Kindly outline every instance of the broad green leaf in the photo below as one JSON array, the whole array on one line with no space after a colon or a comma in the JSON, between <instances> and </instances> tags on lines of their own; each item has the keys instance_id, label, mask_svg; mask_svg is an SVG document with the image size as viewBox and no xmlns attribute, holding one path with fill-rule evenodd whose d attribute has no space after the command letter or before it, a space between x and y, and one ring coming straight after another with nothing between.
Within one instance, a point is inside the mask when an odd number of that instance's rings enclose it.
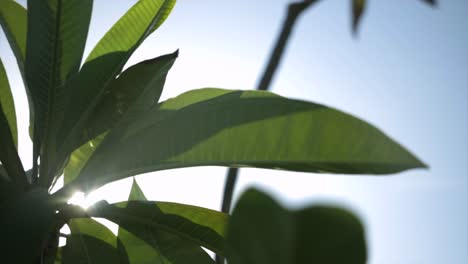
<instances>
[{"instance_id":1,"label":"broad green leaf","mask_svg":"<svg viewBox=\"0 0 468 264\"><path fill-rule=\"evenodd\" d=\"M5 34L15 56L21 73L24 77L24 65L26 50L27 21L27 13L26 9L15 1L11 0L2 0L0 3L0 24Z\"/></svg>"},{"instance_id":2,"label":"broad green leaf","mask_svg":"<svg viewBox=\"0 0 468 264\"><path fill-rule=\"evenodd\" d=\"M66 118L61 126L61 133L58 138L60 144L65 144L62 151L66 157L75 148L86 142L75 142L81 140L81 135L86 128L86 123L94 113L97 105L101 102L102 98L109 90L109 86L120 72L130 56L143 41L146 37L163 23L168 16L175 3L175 0L140 0L109 30L92 51L82 68L79 75L67 88L68 92L67 105L65 112Z\"/></svg>"},{"instance_id":3,"label":"broad green leaf","mask_svg":"<svg viewBox=\"0 0 468 264\"><path fill-rule=\"evenodd\" d=\"M2 215L9 216L0 218L0 224L3 228L1 234L0 247L2 250L2 255L1 257L2 263L37 263L45 240L49 236L55 221L55 210L48 199L49 195L45 190L34 190L26 193L11 201L1 206Z\"/></svg>"},{"instance_id":4,"label":"broad green leaf","mask_svg":"<svg viewBox=\"0 0 468 264\"><path fill-rule=\"evenodd\" d=\"M108 133L103 133L96 138L86 143L74 151L70 156L70 158L64 170L64 185L66 185L74 180L79 174L81 170L92 155L95 150L105 137Z\"/></svg>"},{"instance_id":5,"label":"broad green leaf","mask_svg":"<svg viewBox=\"0 0 468 264\"><path fill-rule=\"evenodd\" d=\"M366 4L366 0L352 0L352 28L354 33L356 33L363 14L365 10Z\"/></svg>"},{"instance_id":6,"label":"broad green leaf","mask_svg":"<svg viewBox=\"0 0 468 264\"><path fill-rule=\"evenodd\" d=\"M128 223L124 228L120 226L118 236L122 242L121 244L125 249L128 254L131 263L165 263L169 264L198 263L214 263L204 250L202 250L198 244L185 240L175 235L158 228L150 227L136 223ZM146 198L135 180L134 179L128 201L140 200L145 202ZM133 205L129 203L127 209ZM126 203L124 207L128 205ZM129 230L128 232L125 228Z\"/></svg>"},{"instance_id":7,"label":"broad green leaf","mask_svg":"<svg viewBox=\"0 0 468 264\"><path fill-rule=\"evenodd\" d=\"M146 263L150 264L159 263L168 263L169 261L164 257L160 251L157 243L151 245L135 235L129 232L121 227L119 227L118 234L118 238L123 242L118 245L124 248L128 255L130 263L140 263L144 264ZM128 200L142 200L146 201L147 199L134 178L133 181L132 186Z\"/></svg>"},{"instance_id":8,"label":"broad green leaf","mask_svg":"<svg viewBox=\"0 0 468 264\"><path fill-rule=\"evenodd\" d=\"M217 211L201 207L185 204L176 203L170 202L163 202L159 201L155 202L157 206L162 213L170 215L176 215L181 217L187 219L195 224L204 226L208 227L213 230L218 234L223 237L225 233L225 229L228 219L228 215ZM145 201L147 200L143 192L135 180L133 182L131 191L129 197L128 201ZM126 203L121 203L117 205L121 207Z\"/></svg>"},{"instance_id":9,"label":"broad green leaf","mask_svg":"<svg viewBox=\"0 0 468 264\"><path fill-rule=\"evenodd\" d=\"M110 85L109 90L103 97L101 101L88 119L80 139L76 141L81 143L88 142L77 149L71 154L70 159L65 169L64 183L67 184L77 177L82 168L94 152L97 147L104 138L108 130L117 124L122 126L139 114L147 110L157 103L162 92L166 77L169 70L177 57L178 52L176 52L139 63L130 67L126 70L115 80ZM95 139L88 141L91 138Z\"/></svg>"},{"instance_id":10,"label":"broad green leaf","mask_svg":"<svg viewBox=\"0 0 468 264\"><path fill-rule=\"evenodd\" d=\"M166 20L175 4L176 0L139 0L105 35L94 48L86 60L88 62L107 54L118 51L132 52L153 32ZM129 57L130 53L123 57Z\"/></svg>"},{"instance_id":11,"label":"broad green leaf","mask_svg":"<svg viewBox=\"0 0 468 264\"><path fill-rule=\"evenodd\" d=\"M80 142L81 144L114 127L117 123L123 119L133 119L133 116L146 111L158 103L161 94L165 83L166 77L169 71L178 55L178 50L176 52L141 62L126 69L118 78L111 82L108 90L93 111L93 113L88 119Z\"/></svg>"},{"instance_id":12,"label":"broad green leaf","mask_svg":"<svg viewBox=\"0 0 468 264\"><path fill-rule=\"evenodd\" d=\"M47 188L55 175L55 171L50 171L51 164L55 164L56 148L55 135L58 131L58 121L61 117L65 104L63 95L65 83L77 73L80 66L88 31L93 1L89 0L28 0L28 25L25 73L28 88L31 94L35 113L33 141L35 146L34 151L34 160L41 155L41 167L40 184Z\"/></svg>"},{"instance_id":13,"label":"broad green leaf","mask_svg":"<svg viewBox=\"0 0 468 264\"><path fill-rule=\"evenodd\" d=\"M19 189L24 190L28 189L28 184L25 172L17 151L14 140L14 138L11 132L10 127L8 123L7 117L5 114L2 100L0 100L0 138L1 142L0 147L0 161L9 177L9 178Z\"/></svg>"},{"instance_id":14,"label":"broad green leaf","mask_svg":"<svg viewBox=\"0 0 468 264\"><path fill-rule=\"evenodd\" d=\"M218 89L201 89L188 92L159 104L126 127L121 129L112 131L101 144L83 169L73 186L88 192L106 183L140 173L175 168L211 165L237 167L253 167L312 172L325 172L351 174L382 174L393 173L413 168L426 167L418 159L375 127L355 117L326 106L304 101L287 99L268 92L256 91L233 91Z\"/></svg>"},{"instance_id":15,"label":"broad green leaf","mask_svg":"<svg viewBox=\"0 0 468 264\"><path fill-rule=\"evenodd\" d=\"M129 263L125 255L117 250L118 239L109 229L92 219L82 218L84 219L74 219L70 221L69 225L71 232L63 251L63 263Z\"/></svg>"},{"instance_id":16,"label":"broad green leaf","mask_svg":"<svg viewBox=\"0 0 468 264\"><path fill-rule=\"evenodd\" d=\"M172 215L176 215L185 218L189 220L195 224L204 226L208 227L213 230L219 235L223 237L225 236L225 230L227 223L228 219L228 215L214 210L209 209L186 204L175 203L171 202L157 202L157 205L161 211L165 214Z\"/></svg>"},{"instance_id":17,"label":"broad green leaf","mask_svg":"<svg viewBox=\"0 0 468 264\"><path fill-rule=\"evenodd\" d=\"M116 223L122 228L139 237L150 245L154 235L158 236L164 233L164 238L160 237L160 239L166 239L170 241L180 240L185 241L187 245L194 244L198 246L202 246L218 254L223 255L224 243L223 237L209 226L210 223L205 223L199 220L213 217L217 220L210 220L219 223L224 220L226 216L222 213L196 207L186 207L182 211L189 210L193 210L192 214L201 217L197 220L189 219L179 215L162 211L157 202L141 201L130 201L112 205L101 203L87 210L92 216L105 218ZM184 207L183 205L172 204L171 206L180 206Z\"/></svg>"},{"instance_id":18,"label":"broad green leaf","mask_svg":"<svg viewBox=\"0 0 468 264\"><path fill-rule=\"evenodd\" d=\"M5 69L1 60L0 61L0 105L1 105L8 123L16 148L18 144L17 125L16 118L15 107L8 79L6 73Z\"/></svg>"},{"instance_id":19,"label":"broad green leaf","mask_svg":"<svg viewBox=\"0 0 468 264\"><path fill-rule=\"evenodd\" d=\"M213 264L214 262L208 254L199 246L191 241L185 240L169 232L168 232L135 224L127 227L130 231L123 228L119 228L119 237L121 240L123 246L128 253L130 263L141 264L149 263L150 264L183 264L187 263L200 264Z\"/></svg>"},{"instance_id":20,"label":"broad green leaf","mask_svg":"<svg viewBox=\"0 0 468 264\"><path fill-rule=\"evenodd\" d=\"M17 2L12 0L4 0L0 2L0 23L7 38L11 48L14 54L25 86L29 105L30 123L30 133L31 139L33 138L31 132L33 128L33 123L35 114L34 111L32 96L27 86L25 78L24 67L26 55L27 22L27 10Z\"/></svg>"},{"instance_id":21,"label":"broad green leaf","mask_svg":"<svg viewBox=\"0 0 468 264\"><path fill-rule=\"evenodd\" d=\"M359 220L352 214L345 210L333 207L317 206L308 207L297 211L290 211L282 207L275 201L264 193L251 189L242 195L234 210L228 227L226 252L228 263L233 264L297 264L316 263L339 264L345 263L356 264L366 264L366 252L365 237L363 227Z\"/></svg>"}]
</instances>

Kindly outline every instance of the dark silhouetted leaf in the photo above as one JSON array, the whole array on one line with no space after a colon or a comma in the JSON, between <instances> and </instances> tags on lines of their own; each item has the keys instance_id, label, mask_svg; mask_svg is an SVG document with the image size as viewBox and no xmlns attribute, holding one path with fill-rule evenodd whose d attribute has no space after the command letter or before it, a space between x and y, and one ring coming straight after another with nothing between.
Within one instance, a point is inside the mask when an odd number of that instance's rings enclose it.
<instances>
[{"instance_id":1,"label":"dark silhouetted leaf","mask_svg":"<svg viewBox=\"0 0 468 264\"><path fill-rule=\"evenodd\" d=\"M366 2L366 0L352 0L352 28L354 33L356 33L361 20L363 14L365 10Z\"/></svg>"},{"instance_id":2,"label":"dark silhouetted leaf","mask_svg":"<svg viewBox=\"0 0 468 264\"><path fill-rule=\"evenodd\" d=\"M15 198L21 193L19 188L9 180L9 176L7 175L6 171L3 166L4 165L0 165L0 208L2 207L4 203L8 202L10 199L14 199Z\"/></svg>"},{"instance_id":3,"label":"dark silhouetted leaf","mask_svg":"<svg viewBox=\"0 0 468 264\"><path fill-rule=\"evenodd\" d=\"M70 221L69 225L71 232L70 236L67 239L67 243L63 250L63 263L68 263L72 264L77 263L84 263L88 264L95 263L129 263L126 255L118 251L117 247L118 243L118 239L111 231L101 224L92 219L74 219Z\"/></svg>"},{"instance_id":4,"label":"dark silhouetted leaf","mask_svg":"<svg viewBox=\"0 0 468 264\"><path fill-rule=\"evenodd\" d=\"M17 152L15 144L14 138L11 132L7 117L3 109L3 100L0 100L0 137L1 141L0 148L0 161L9 178L19 189L26 190L28 186L26 175L22 164Z\"/></svg>"},{"instance_id":5,"label":"dark silhouetted leaf","mask_svg":"<svg viewBox=\"0 0 468 264\"><path fill-rule=\"evenodd\" d=\"M16 148L18 144L18 137L16 117L15 107L8 79L6 73L5 69L1 60L0 61L0 104L2 108L8 123L13 139Z\"/></svg>"},{"instance_id":6,"label":"dark silhouetted leaf","mask_svg":"<svg viewBox=\"0 0 468 264\"><path fill-rule=\"evenodd\" d=\"M228 227L226 253L229 264L301 264L316 263L339 264L345 263L354 264L366 264L366 249L364 231L361 223L355 216L345 210L333 207L315 206L296 211L288 211L267 195L253 189L250 189L243 194L235 208Z\"/></svg>"},{"instance_id":7,"label":"dark silhouetted leaf","mask_svg":"<svg viewBox=\"0 0 468 264\"><path fill-rule=\"evenodd\" d=\"M437 1L435 0L421 0L424 2L433 6L435 6L437 3Z\"/></svg>"}]
</instances>

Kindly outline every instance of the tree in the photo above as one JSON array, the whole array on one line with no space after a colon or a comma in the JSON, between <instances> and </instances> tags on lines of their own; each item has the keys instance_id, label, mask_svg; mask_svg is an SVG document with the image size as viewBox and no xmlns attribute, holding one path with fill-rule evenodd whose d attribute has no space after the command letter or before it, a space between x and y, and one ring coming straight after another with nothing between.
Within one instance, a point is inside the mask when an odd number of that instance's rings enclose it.
<instances>
[{"instance_id":1,"label":"tree","mask_svg":"<svg viewBox=\"0 0 468 264\"><path fill-rule=\"evenodd\" d=\"M334 258L333 263L364 263L366 256L363 228L356 216L340 208L317 206L297 211L287 211L266 195L255 190L249 190L242 196L229 222L227 214L194 206L163 202L147 201L135 181L128 202L115 204L99 203L87 210L65 203L76 190L89 192L109 182L146 172L174 168L209 165L232 167L255 167L310 172L323 172L357 174L387 174L425 166L421 161L375 127L353 116L320 104L289 99L264 91L235 91L213 88L194 90L163 102L158 102L168 72L178 56L176 52L141 62L122 71L124 64L141 43L164 22L175 4L175 0L140 0L109 30L81 65L91 12L92 0L29 0L27 10L12 0L0 1L0 22L16 58L27 92L30 108L30 132L33 143L33 167L29 170L24 169L17 151L18 144L15 109L5 70L0 62L0 162L0 207L4 215L0 220L4 230L1 240L5 263L213 263L202 247L228 258L230 263L299 263ZM117 237L90 217L102 217L118 224L120 228ZM71 230L65 248L58 248L59 229L67 223ZM364 6L364 1L354 1L354 29L357 25ZM51 195L50 190L63 173L66 186ZM316 1L304 1L309 5Z\"/></svg>"}]
</instances>

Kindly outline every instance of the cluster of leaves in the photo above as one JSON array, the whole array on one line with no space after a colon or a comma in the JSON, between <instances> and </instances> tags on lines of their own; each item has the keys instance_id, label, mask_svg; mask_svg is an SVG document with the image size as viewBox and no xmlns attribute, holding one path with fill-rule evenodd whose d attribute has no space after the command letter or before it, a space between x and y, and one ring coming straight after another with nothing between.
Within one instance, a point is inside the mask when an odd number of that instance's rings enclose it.
<instances>
[{"instance_id":1,"label":"cluster of leaves","mask_svg":"<svg viewBox=\"0 0 468 264\"><path fill-rule=\"evenodd\" d=\"M168 72L178 56L176 52L138 63L123 71L123 67L136 48L165 21L175 4L175 0L139 0L105 35L82 63L92 8L93 0L29 0L26 9L12 0L1 0L0 5L0 22L15 56L28 95L30 115L30 133L33 144L33 167L26 172L17 153L18 141L15 108L5 71L0 60L0 209L5 217L0 218L1 226L6 227L1 236L2 262L11 263L214 263L202 247L228 258L230 263L304 263L328 259L327 263L364 263L366 258L363 228L356 218L344 210L331 207L314 207L292 212L285 209L261 192L250 190L243 194L227 226L228 215L216 211L183 204L147 201L135 181L128 201L116 204L98 203L87 211L66 203L71 194L78 190L87 193L107 183L141 173L174 168L210 165L233 167L253 167L299 171L356 174L386 174L425 166L422 162L375 127L355 117L324 105L286 98L263 91L235 91L212 88L193 90L163 102L159 100ZM59 229L67 223L71 230L65 248L58 248ZM91 217L105 218L119 225L117 236ZM63 174L65 185L57 192L50 195L50 190Z\"/></svg>"}]
</instances>

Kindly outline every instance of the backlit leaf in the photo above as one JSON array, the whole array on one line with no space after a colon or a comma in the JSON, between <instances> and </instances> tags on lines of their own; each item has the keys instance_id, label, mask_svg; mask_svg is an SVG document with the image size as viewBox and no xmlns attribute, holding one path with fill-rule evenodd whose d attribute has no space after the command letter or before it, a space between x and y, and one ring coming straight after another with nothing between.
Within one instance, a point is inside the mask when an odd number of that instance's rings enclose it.
<instances>
[{"instance_id":1,"label":"backlit leaf","mask_svg":"<svg viewBox=\"0 0 468 264\"><path fill-rule=\"evenodd\" d=\"M304 101L287 99L268 92L256 91L233 91L218 89L202 89L191 91L161 103L124 128L111 132L101 144L84 168L74 187L90 191L106 183L140 173L175 168L212 165L219 166L272 168L297 171L354 174L383 174L394 173L408 169L426 167L417 158L375 127L355 117L326 106Z\"/></svg>"}]
</instances>

